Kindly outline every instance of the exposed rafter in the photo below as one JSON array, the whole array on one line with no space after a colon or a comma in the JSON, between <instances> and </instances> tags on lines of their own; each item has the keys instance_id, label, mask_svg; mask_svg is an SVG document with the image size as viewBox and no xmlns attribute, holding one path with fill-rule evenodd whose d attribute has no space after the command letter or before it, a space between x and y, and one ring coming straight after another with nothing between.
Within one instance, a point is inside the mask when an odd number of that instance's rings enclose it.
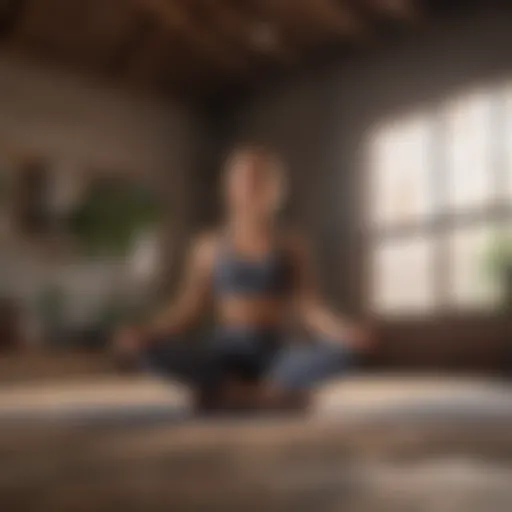
<instances>
[{"instance_id":1,"label":"exposed rafter","mask_svg":"<svg viewBox=\"0 0 512 512\"><path fill-rule=\"evenodd\" d=\"M405 21L411 21L417 18L419 11L419 2L416 0L362 0L366 7L368 9L375 13L377 16L382 15Z\"/></svg>"},{"instance_id":2,"label":"exposed rafter","mask_svg":"<svg viewBox=\"0 0 512 512\"><path fill-rule=\"evenodd\" d=\"M308 7L307 13L327 30L332 30L339 36L349 39L353 39L360 40L368 36L368 30L363 21L352 7L347 2L338 2L335 0L315 0L315 2L305 2Z\"/></svg>"},{"instance_id":3,"label":"exposed rafter","mask_svg":"<svg viewBox=\"0 0 512 512\"><path fill-rule=\"evenodd\" d=\"M361 41L367 38L368 32L363 21L349 3L338 2L334 0L261 0L260 5L271 18L281 25L283 30L293 43L306 48L326 40L335 38L341 42Z\"/></svg>"},{"instance_id":4,"label":"exposed rafter","mask_svg":"<svg viewBox=\"0 0 512 512\"><path fill-rule=\"evenodd\" d=\"M191 94L209 94L213 91L232 91L241 85L250 85L265 79L269 72L297 68L322 55L343 54L344 50L352 51L389 34L384 28L407 27L418 20L417 0L0 0L0 39L2 52L34 58L98 76L125 86L165 91L179 89Z\"/></svg>"},{"instance_id":5,"label":"exposed rafter","mask_svg":"<svg viewBox=\"0 0 512 512\"><path fill-rule=\"evenodd\" d=\"M238 53L211 34L209 30L198 23L191 14L187 2L172 0L138 0L142 8L147 9L151 9L154 13L169 30L178 34L190 45L195 53L202 59L206 61L213 61L214 65L219 67L225 71L237 73L246 73L250 71L250 68L245 60L236 54Z\"/></svg>"},{"instance_id":6,"label":"exposed rafter","mask_svg":"<svg viewBox=\"0 0 512 512\"><path fill-rule=\"evenodd\" d=\"M274 59L278 61L290 62L293 58L293 52L282 38L277 33L269 35L272 39L266 42L258 39L258 32L261 28L259 21L252 16L241 6L228 1L210 0L193 0L202 8L208 11L211 17L216 20L218 31L225 36L226 40L238 45L251 57Z\"/></svg>"},{"instance_id":7,"label":"exposed rafter","mask_svg":"<svg viewBox=\"0 0 512 512\"><path fill-rule=\"evenodd\" d=\"M14 33L24 14L24 11L28 4L28 0L4 0L0 2L0 40L4 40L10 37Z\"/></svg>"}]
</instances>

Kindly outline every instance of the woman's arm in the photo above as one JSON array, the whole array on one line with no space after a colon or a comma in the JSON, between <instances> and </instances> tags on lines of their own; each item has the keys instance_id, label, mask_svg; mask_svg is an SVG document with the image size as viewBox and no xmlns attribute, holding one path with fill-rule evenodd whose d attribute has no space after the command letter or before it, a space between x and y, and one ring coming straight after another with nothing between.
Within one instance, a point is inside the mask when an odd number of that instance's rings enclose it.
<instances>
[{"instance_id":1,"label":"woman's arm","mask_svg":"<svg viewBox=\"0 0 512 512\"><path fill-rule=\"evenodd\" d=\"M307 329L326 337L344 342L358 349L364 350L369 348L369 341L364 329L352 321L339 315L330 309L320 297L317 279L308 245L302 237L294 235L290 243L295 267L296 290L295 297L299 316Z\"/></svg>"},{"instance_id":2,"label":"woman's arm","mask_svg":"<svg viewBox=\"0 0 512 512\"><path fill-rule=\"evenodd\" d=\"M162 336L172 335L184 330L195 322L201 314L209 296L214 255L216 244L214 236L201 236L195 240L188 258L184 277L179 292L174 300L142 325L130 325L120 329L113 337L112 346L114 353L129 357L136 357L141 347Z\"/></svg>"},{"instance_id":3,"label":"woman's arm","mask_svg":"<svg viewBox=\"0 0 512 512\"><path fill-rule=\"evenodd\" d=\"M149 321L145 330L148 334L175 334L191 326L198 320L206 305L210 295L211 277L216 243L214 236L206 235L197 238L194 242L188 258L184 275L176 298L153 317Z\"/></svg>"}]
</instances>

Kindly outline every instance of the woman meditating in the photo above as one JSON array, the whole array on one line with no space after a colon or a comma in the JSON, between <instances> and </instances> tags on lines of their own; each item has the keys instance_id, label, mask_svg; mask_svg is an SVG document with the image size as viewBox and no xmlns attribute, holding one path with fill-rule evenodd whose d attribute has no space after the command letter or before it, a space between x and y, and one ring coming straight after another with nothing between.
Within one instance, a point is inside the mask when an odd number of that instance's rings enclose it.
<instances>
[{"instance_id":1,"label":"woman meditating","mask_svg":"<svg viewBox=\"0 0 512 512\"><path fill-rule=\"evenodd\" d=\"M133 354L149 368L190 387L194 393L197 407L202 410L233 410L244 408L265 410L305 408L309 404L310 393L317 385L344 372L355 354L370 348L363 329L331 312L320 299L307 245L302 235L280 227L277 217L285 199L286 184L282 162L273 153L261 148L244 147L236 150L229 159L224 178L223 187L226 210L225 223L217 231L199 236L193 244L181 290L174 301L144 326L123 328L117 335L116 344L121 350ZM184 331L197 321L212 301L217 325L208 339L197 345L180 337ZM309 336L302 340L290 338L290 325L300 325Z\"/></svg>"}]
</instances>

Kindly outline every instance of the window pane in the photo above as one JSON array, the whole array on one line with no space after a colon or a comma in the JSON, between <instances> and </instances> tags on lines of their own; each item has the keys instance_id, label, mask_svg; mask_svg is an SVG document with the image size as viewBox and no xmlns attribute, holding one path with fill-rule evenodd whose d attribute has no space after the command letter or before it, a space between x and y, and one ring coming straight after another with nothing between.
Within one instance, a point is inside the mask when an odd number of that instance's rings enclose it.
<instances>
[{"instance_id":1,"label":"window pane","mask_svg":"<svg viewBox=\"0 0 512 512\"><path fill-rule=\"evenodd\" d=\"M488 244L485 256L485 261L487 274L495 288L495 293L500 304L504 304L504 301L511 301L512 299L512 234L512 219L503 222L493 231L491 239Z\"/></svg>"},{"instance_id":2,"label":"window pane","mask_svg":"<svg viewBox=\"0 0 512 512\"><path fill-rule=\"evenodd\" d=\"M489 202L492 197L492 191L493 177L490 169L493 162L490 153L490 129L491 103L489 94L474 94L460 99L450 104L447 110L448 141L448 193L449 207L465 209L473 207L483 206Z\"/></svg>"},{"instance_id":3,"label":"window pane","mask_svg":"<svg viewBox=\"0 0 512 512\"><path fill-rule=\"evenodd\" d=\"M505 112L505 121L506 125L505 132L506 154L505 177L505 193L507 198L512 202L512 85L506 89Z\"/></svg>"},{"instance_id":4,"label":"window pane","mask_svg":"<svg viewBox=\"0 0 512 512\"><path fill-rule=\"evenodd\" d=\"M432 198L427 156L429 152L430 120L426 117L416 117L390 126L379 132L373 140L371 184L372 193L371 202L373 206L371 220L373 224L389 224L406 223L432 212Z\"/></svg>"},{"instance_id":5,"label":"window pane","mask_svg":"<svg viewBox=\"0 0 512 512\"><path fill-rule=\"evenodd\" d=\"M449 294L450 302L456 306L464 307L483 306L495 307L500 297L500 287L493 275L492 268L497 237L497 228L488 225L461 228L450 234L448 243L451 266L449 276Z\"/></svg>"},{"instance_id":6,"label":"window pane","mask_svg":"<svg viewBox=\"0 0 512 512\"><path fill-rule=\"evenodd\" d=\"M434 291L433 266L434 242L433 238L415 237L407 240L390 240L374 248L372 266L373 271L371 301L372 310L378 313L402 314L407 313L421 313L431 310L434 305Z\"/></svg>"}]
</instances>

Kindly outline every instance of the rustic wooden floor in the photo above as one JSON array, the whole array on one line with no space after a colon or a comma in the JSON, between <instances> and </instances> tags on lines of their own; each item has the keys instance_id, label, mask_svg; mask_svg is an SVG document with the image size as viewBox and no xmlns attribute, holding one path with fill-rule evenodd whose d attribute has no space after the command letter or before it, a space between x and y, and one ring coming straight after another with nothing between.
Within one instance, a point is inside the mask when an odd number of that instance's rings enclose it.
<instances>
[{"instance_id":1,"label":"rustic wooden floor","mask_svg":"<svg viewBox=\"0 0 512 512\"><path fill-rule=\"evenodd\" d=\"M139 378L97 377L9 385L0 390L0 509L8 511L64 512L238 510L386 512L510 512L512 505L512 387L499 382L409 377L360 377L333 384L319 395L315 413L305 418L227 418L201 422L187 417L185 394L163 383Z\"/></svg>"},{"instance_id":2,"label":"rustic wooden floor","mask_svg":"<svg viewBox=\"0 0 512 512\"><path fill-rule=\"evenodd\" d=\"M83 352L55 351L50 353L42 351L19 350L14 352L6 353L0 353L0 386L11 385L16 383L39 382L62 380L73 380L77 378L96 376L105 376L112 373L112 361L104 354Z\"/></svg>"}]
</instances>

